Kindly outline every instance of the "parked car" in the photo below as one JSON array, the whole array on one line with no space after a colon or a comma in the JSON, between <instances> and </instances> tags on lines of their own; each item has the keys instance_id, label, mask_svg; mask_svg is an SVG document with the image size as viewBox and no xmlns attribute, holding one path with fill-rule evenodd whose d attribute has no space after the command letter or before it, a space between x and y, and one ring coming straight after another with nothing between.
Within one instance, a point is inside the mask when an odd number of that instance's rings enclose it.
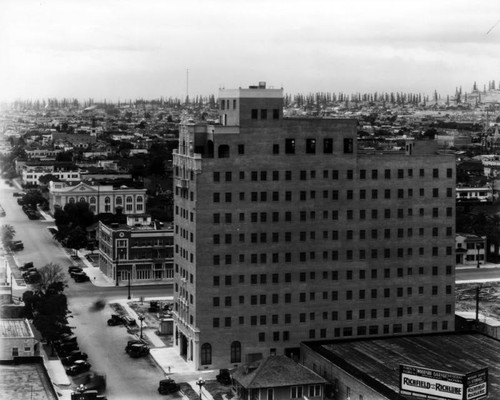
<instances>
[{"instance_id":1,"label":"parked car","mask_svg":"<svg viewBox=\"0 0 500 400\"><path fill-rule=\"evenodd\" d=\"M90 364L84 360L76 360L73 365L67 368L66 369L66 373L69 375L76 375L89 370L91 366L91 364Z\"/></svg>"},{"instance_id":2,"label":"parked car","mask_svg":"<svg viewBox=\"0 0 500 400\"><path fill-rule=\"evenodd\" d=\"M84 272L80 272L76 273L73 273L72 276L76 283L77 282L83 282L90 281L90 279L88 275Z\"/></svg>"},{"instance_id":3,"label":"parked car","mask_svg":"<svg viewBox=\"0 0 500 400\"><path fill-rule=\"evenodd\" d=\"M107 322L108 326L115 326L123 324L123 321L120 315L114 314L113 315L112 313L111 318L109 318Z\"/></svg>"},{"instance_id":4,"label":"parked car","mask_svg":"<svg viewBox=\"0 0 500 400\"><path fill-rule=\"evenodd\" d=\"M23 266L22 266L18 268L22 271L26 271L32 268L34 268L34 264L31 260L31 262L24 263Z\"/></svg>"},{"instance_id":5,"label":"parked car","mask_svg":"<svg viewBox=\"0 0 500 400\"><path fill-rule=\"evenodd\" d=\"M159 394L160 394L164 395L178 392L180 390L180 386L173 379L169 378L161 380L160 379L158 390Z\"/></svg>"},{"instance_id":6,"label":"parked car","mask_svg":"<svg viewBox=\"0 0 500 400\"><path fill-rule=\"evenodd\" d=\"M220 383L224 385L228 385L232 382L230 374L228 369L221 369L220 368L219 373L216 377L216 380Z\"/></svg>"},{"instance_id":7,"label":"parked car","mask_svg":"<svg viewBox=\"0 0 500 400\"><path fill-rule=\"evenodd\" d=\"M24 203L24 202L23 198L18 198L17 200L17 204L19 205L23 205Z\"/></svg>"},{"instance_id":8,"label":"parked car","mask_svg":"<svg viewBox=\"0 0 500 400\"><path fill-rule=\"evenodd\" d=\"M141 344L145 345L146 344L143 340L139 339L135 339L137 340L129 340L125 348L126 353L129 353L133 345L140 344L141 346Z\"/></svg>"},{"instance_id":9,"label":"parked car","mask_svg":"<svg viewBox=\"0 0 500 400\"><path fill-rule=\"evenodd\" d=\"M65 335L59 339L54 341L54 345L59 345L67 343L77 343L77 337L73 335Z\"/></svg>"},{"instance_id":10,"label":"parked car","mask_svg":"<svg viewBox=\"0 0 500 400\"><path fill-rule=\"evenodd\" d=\"M41 278L41 274L37 271L31 271L33 272L29 272L27 276L24 277L26 283L30 284L34 284L39 282Z\"/></svg>"},{"instance_id":11,"label":"parked car","mask_svg":"<svg viewBox=\"0 0 500 400\"><path fill-rule=\"evenodd\" d=\"M69 355L72 351L79 350L78 344L75 342L70 342L66 343L63 343L58 345L54 345L58 353L58 355L64 357Z\"/></svg>"},{"instance_id":12,"label":"parked car","mask_svg":"<svg viewBox=\"0 0 500 400\"><path fill-rule=\"evenodd\" d=\"M71 277L73 277L73 273L79 273L83 272L83 270L82 268L78 266L71 265L68 267L68 271Z\"/></svg>"},{"instance_id":13,"label":"parked car","mask_svg":"<svg viewBox=\"0 0 500 400\"><path fill-rule=\"evenodd\" d=\"M138 344L132 344L129 348L128 353L130 357L134 358L138 358L142 356L148 355L150 351L149 347L147 345L140 343L142 344L136 343Z\"/></svg>"},{"instance_id":14,"label":"parked car","mask_svg":"<svg viewBox=\"0 0 500 400\"><path fill-rule=\"evenodd\" d=\"M72 365L75 361L80 360L87 360L89 356L85 353L78 351L71 351L68 356L60 358L63 365Z\"/></svg>"},{"instance_id":15,"label":"parked car","mask_svg":"<svg viewBox=\"0 0 500 400\"><path fill-rule=\"evenodd\" d=\"M14 192L13 195L13 197L21 197L25 195L27 193L21 192Z\"/></svg>"},{"instance_id":16,"label":"parked car","mask_svg":"<svg viewBox=\"0 0 500 400\"><path fill-rule=\"evenodd\" d=\"M23 250L24 248L23 242L19 240L15 240L17 241L11 241L9 244L10 249L14 251L16 251Z\"/></svg>"}]
</instances>

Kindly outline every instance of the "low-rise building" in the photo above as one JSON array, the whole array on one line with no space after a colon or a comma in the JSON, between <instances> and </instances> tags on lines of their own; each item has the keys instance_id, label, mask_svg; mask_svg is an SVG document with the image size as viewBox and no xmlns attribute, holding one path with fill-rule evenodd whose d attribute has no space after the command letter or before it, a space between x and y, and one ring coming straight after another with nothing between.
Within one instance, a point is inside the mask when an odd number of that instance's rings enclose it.
<instances>
[{"instance_id":1,"label":"low-rise building","mask_svg":"<svg viewBox=\"0 0 500 400\"><path fill-rule=\"evenodd\" d=\"M173 227L164 227L158 221L151 221L151 217L147 215L127 215L127 224L106 224L99 222L98 232L99 250L99 267L104 274L115 281L117 285L130 282L132 284L136 282L158 281L173 282Z\"/></svg>"},{"instance_id":2,"label":"low-rise building","mask_svg":"<svg viewBox=\"0 0 500 400\"><path fill-rule=\"evenodd\" d=\"M475 266L485 262L486 256L486 249L487 237L472 234L462 233L456 233L456 261L457 265L468 265Z\"/></svg>"},{"instance_id":3,"label":"low-rise building","mask_svg":"<svg viewBox=\"0 0 500 400\"><path fill-rule=\"evenodd\" d=\"M325 398L325 385L327 381L316 373L287 357L282 355L275 355L238 367L232 374L233 386L239 399L244 400L263 399L274 400L307 399L321 400Z\"/></svg>"},{"instance_id":4,"label":"low-rise building","mask_svg":"<svg viewBox=\"0 0 500 400\"><path fill-rule=\"evenodd\" d=\"M92 185L89 183L81 182L76 185L70 185L65 182L50 182L49 187L49 208L52 215L58 207L64 208L67 203L84 202L89 203L90 210L96 214L103 213L115 213L119 210L124 214L141 214L145 213L146 189L142 188L131 188L123 185L119 187L115 187L112 185Z\"/></svg>"},{"instance_id":5,"label":"low-rise building","mask_svg":"<svg viewBox=\"0 0 500 400\"><path fill-rule=\"evenodd\" d=\"M412 394L428 398L459 399L496 399L500 398L500 346L499 341L479 333L468 333L456 332L369 339L305 342L301 344L301 363L328 381L333 387L334 399L397 400L413 399Z\"/></svg>"},{"instance_id":6,"label":"low-rise building","mask_svg":"<svg viewBox=\"0 0 500 400\"><path fill-rule=\"evenodd\" d=\"M482 187L466 187L462 186L456 188L456 198L458 202L479 202L484 203L491 202L493 198L493 192L492 188L488 186Z\"/></svg>"},{"instance_id":7,"label":"low-rise building","mask_svg":"<svg viewBox=\"0 0 500 400\"><path fill-rule=\"evenodd\" d=\"M40 356L39 342L35 337L33 330L27 319L16 319L0 319L0 361L15 361L21 358Z\"/></svg>"}]
</instances>

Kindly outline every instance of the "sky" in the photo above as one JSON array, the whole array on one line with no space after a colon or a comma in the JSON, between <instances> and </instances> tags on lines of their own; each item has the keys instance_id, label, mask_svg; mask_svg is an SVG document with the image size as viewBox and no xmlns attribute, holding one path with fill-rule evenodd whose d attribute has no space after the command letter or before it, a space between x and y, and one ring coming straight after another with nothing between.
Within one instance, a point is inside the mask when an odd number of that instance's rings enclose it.
<instances>
[{"instance_id":1,"label":"sky","mask_svg":"<svg viewBox=\"0 0 500 400\"><path fill-rule=\"evenodd\" d=\"M400 92L453 94L458 86L469 92L474 82L481 88L491 80L500 83L500 1L492 0L216 0L0 0L0 102L17 99L70 98L115 101L141 98L148 99L217 94L220 88L246 87L265 81L268 87L283 88L286 93L340 92L347 93Z\"/></svg>"}]
</instances>

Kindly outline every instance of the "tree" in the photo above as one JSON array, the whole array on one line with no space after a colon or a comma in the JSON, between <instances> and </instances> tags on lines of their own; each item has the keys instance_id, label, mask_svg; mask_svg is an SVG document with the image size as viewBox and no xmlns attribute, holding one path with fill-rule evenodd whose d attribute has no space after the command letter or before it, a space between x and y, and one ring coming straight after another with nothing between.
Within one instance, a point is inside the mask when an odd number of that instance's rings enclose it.
<instances>
[{"instance_id":1,"label":"tree","mask_svg":"<svg viewBox=\"0 0 500 400\"><path fill-rule=\"evenodd\" d=\"M74 249L76 254L78 255L78 250L81 248L85 247L87 243L87 236L85 231L79 226L76 227L76 228L70 231L66 240L66 244L69 248Z\"/></svg>"},{"instance_id":2,"label":"tree","mask_svg":"<svg viewBox=\"0 0 500 400\"><path fill-rule=\"evenodd\" d=\"M8 245L13 239L14 238L16 233L14 227L11 225L6 224L1 227L1 238L2 242L4 245Z\"/></svg>"},{"instance_id":3,"label":"tree","mask_svg":"<svg viewBox=\"0 0 500 400\"><path fill-rule=\"evenodd\" d=\"M29 206L30 208L35 209L36 209L38 204L43 205L47 203L47 201L40 191L36 190L31 190L23 196L23 203Z\"/></svg>"},{"instance_id":4,"label":"tree","mask_svg":"<svg viewBox=\"0 0 500 400\"><path fill-rule=\"evenodd\" d=\"M49 291L49 288L56 292L61 291L57 283L61 283L62 284L66 283L66 277L62 268L59 264L50 263L38 269L40 276L39 282L34 285L37 290L42 293L45 293Z\"/></svg>"},{"instance_id":5,"label":"tree","mask_svg":"<svg viewBox=\"0 0 500 400\"><path fill-rule=\"evenodd\" d=\"M52 174L47 174L39 177L39 182L44 185L48 185L50 181L56 182L60 182L60 179L56 176Z\"/></svg>"}]
</instances>

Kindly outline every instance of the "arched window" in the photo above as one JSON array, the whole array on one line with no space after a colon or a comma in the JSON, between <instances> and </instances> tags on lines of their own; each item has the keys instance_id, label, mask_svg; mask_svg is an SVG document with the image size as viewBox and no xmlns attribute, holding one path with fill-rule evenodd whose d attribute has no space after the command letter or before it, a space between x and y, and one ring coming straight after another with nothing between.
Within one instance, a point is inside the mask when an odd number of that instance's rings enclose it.
<instances>
[{"instance_id":1,"label":"arched window","mask_svg":"<svg viewBox=\"0 0 500 400\"><path fill-rule=\"evenodd\" d=\"M211 364L212 352L211 345L208 343L204 343L201 347L201 365L207 365Z\"/></svg>"},{"instance_id":2,"label":"arched window","mask_svg":"<svg viewBox=\"0 0 500 400\"><path fill-rule=\"evenodd\" d=\"M132 203L133 201L132 196L127 196L126 198L126 202L128 203Z\"/></svg>"},{"instance_id":3,"label":"arched window","mask_svg":"<svg viewBox=\"0 0 500 400\"><path fill-rule=\"evenodd\" d=\"M70 197L68 201L70 202L68 203L75 203L75 198L74 197Z\"/></svg>"},{"instance_id":4,"label":"arched window","mask_svg":"<svg viewBox=\"0 0 500 400\"><path fill-rule=\"evenodd\" d=\"M79 201L83 203L87 201L86 200L84 197L81 197Z\"/></svg>"},{"instance_id":5,"label":"arched window","mask_svg":"<svg viewBox=\"0 0 500 400\"><path fill-rule=\"evenodd\" d=\"M95 204L96 202L96 198L95 197L91 197L90 200L90 204Z\"/></svg>"},{"instance_id":6,"label":"arched window","mask_svg":"<svg viewBox=\"0 0 500 400\"><path fill-rule=\"evenodd\" d=\"M229 146L227 145L220 145L218 148L218 157L221 158L228 158L230 157L230 153Z\"/></svg>"},{"instance_id":7,"label":"arched window","mask_svg":"<svg viewBox=\"0 0 500 400\"><path fill-rule=\"evenodd\" d=\"M116 197L115 200L116 205L121 205L122 203L122 197Z\"/></svg>"},{"instance_id":8,"label":"arched window","mask_svg":"<svg viewBox=\"0 0 500 400\"><path fill-rule=\"evenodd\" d=\"M110 197L106 196L108 197L105 197L105 203L108 204L110 203Z\"/></svg>"},{"instance_id":9,"label":"arched window","mask_svg":"<svg viewBox=\"0 0 500 400\"><path fill-rule=\"evenodd\" d=\"M140 203L144 202L143 201L143 197L142 196L138 196L137 198L137 202Z\"/></svg>"},{"instance_id":10,"label":"arched window","mask_svg":"<svg viewBox=\"0 0 500 400\"><path fill-rule=\"evenodd\" d=\"M231 363L240 363L241 361L241 344L239 341L235 341L231 343L230 353L231 355Z\"/></svg>"}]
</instances>

